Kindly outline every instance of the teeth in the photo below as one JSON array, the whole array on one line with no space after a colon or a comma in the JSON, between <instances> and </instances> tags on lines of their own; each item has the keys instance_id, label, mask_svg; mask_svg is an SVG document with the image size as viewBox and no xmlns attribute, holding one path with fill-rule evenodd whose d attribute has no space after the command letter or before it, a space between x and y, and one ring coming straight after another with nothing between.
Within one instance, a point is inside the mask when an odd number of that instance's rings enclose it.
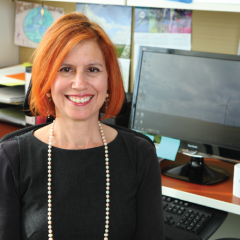
<instances>
[{"instance_id":1,"label":"teeth","mask_svg":"<svg viewBox=\"0 0 240 240\"><path fill-rule=\"evenodd\" d=\"M84 103L90 100L91 96L81 98L72 96L67 97L73 102L80 103Z\"/></svg>"}]
</instances>

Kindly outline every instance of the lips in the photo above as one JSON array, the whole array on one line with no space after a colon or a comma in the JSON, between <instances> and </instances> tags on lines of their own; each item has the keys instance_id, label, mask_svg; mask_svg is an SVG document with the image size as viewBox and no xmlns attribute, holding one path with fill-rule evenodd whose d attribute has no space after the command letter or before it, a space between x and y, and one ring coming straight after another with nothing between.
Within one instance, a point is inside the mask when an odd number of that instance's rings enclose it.
<instances>
[{"instance_id":1,"label":"lips","mask_svg":"<svg viewBox=\"0 0 240 240\"><path fill-rule=\"evenodd\" d=\"M90 102L93 97L93 95L84 95L80 96L76 95L65 95L68 100L75 105L85 105Z\"/></svg>"},{"instance_id":2,"label":"lips","mask_svg":"<svg viewBox=\"0 0 240 240\"><path fill-rule=\"evenodd\" d=\"M68 99L73 102L78 103L84 103L89 101L93 96L78 97L76 96L67 96Z\"/></svg>"}]
</instances>

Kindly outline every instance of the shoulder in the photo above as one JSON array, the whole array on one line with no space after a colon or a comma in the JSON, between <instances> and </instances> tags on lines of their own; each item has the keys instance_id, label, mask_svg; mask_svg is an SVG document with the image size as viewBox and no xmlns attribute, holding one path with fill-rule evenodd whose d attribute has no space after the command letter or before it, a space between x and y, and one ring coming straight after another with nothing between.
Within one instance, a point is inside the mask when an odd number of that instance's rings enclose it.
<instances>
[{"instance_id":1,"label":"shoulder","mask_svg":"<svg viewBox=\"0 0 240 240\"><path fill-rule=\"evenodd\" d=\"M143 159L154 157L156 160L157 158L156 153L156 149L154 144L149 141L146 136L137 132L129 131L128 129L124 130L118 129L118 138L120 138L121 139L123 144L130 150L133 152L134 152L135 156L136 157L138 162L142 160Z\"/></svg>"},{"instance_id":2,"label":"shoulder","mask_svg":"<svg viewBox=\"0 0 240 240\"><path fill-rule=\"evenodd\" d=\"M47 125L38 129L37 130L33 132L33 134L36 138L45 143L48 143L48 138L51 125L49 125L51 124Z\"/></svg>"},{"instance_id":3,"label":"shoulder","mask_svg":"<svg viewBox=\"0 0 240 240\"><path fill-rule=\"evenodd\" d=\"M20 164L19 149L18 142L16 138L8 140L7 140L1 143L0 146L0 167L1 171L0 175L3 177L5 182L11 178L12 175L16 187L18 190L19 182L19 172ZM4 174L2 174L3 172L4 170Z\"/></svg>"},{"instance_id":4,"label":"shoulder","mask_svg":"<svg viewBox=\"0 0 240 240\"><path fill-rule=\"evenodd\" d=\"M16 138L12 139L10 139L5 141L0 144L1 158L1 162L2 160L7 158L10 161L11 165L16 165L16 161L19 161L19 149L18 142Z\"/></svg>"},{"instance_id":5,"label":"shoulder","mask_svg":"<svg viewBox=\"0 0 240 240\"><path fill-rule=\"evenodd\" d=\"M12 138L14 139L10 139L2 142L0 145L1 150L6 154L9 159L16 155L19 151L18 150L18 142L16 138Z\"/></svg>"},{"instance_id":6,"label":"shoulder","mask_svg":"<svg viewBox=\"0 0 240 240\"><path fill-rule=\"evenodd\" d=\"M123 131L122 132L121 130L117 132L124 138L127 139L133 143L138 153L146 153L146 154L150 151L156 152L154 144L150 143L150 142L145 135L141 134L137 132Z\"/></svg>"}]
</instances>

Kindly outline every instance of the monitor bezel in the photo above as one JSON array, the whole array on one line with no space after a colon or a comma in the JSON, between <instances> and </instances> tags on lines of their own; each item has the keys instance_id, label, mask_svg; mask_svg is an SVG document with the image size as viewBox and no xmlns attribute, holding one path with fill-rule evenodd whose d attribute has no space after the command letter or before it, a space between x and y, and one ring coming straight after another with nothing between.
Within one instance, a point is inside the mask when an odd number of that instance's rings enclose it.
<instances>
[{"instance_id":1,"label":"monitor bezel","mask_svg":"<svg viewBox=\"0 0 240 240\"><path fill-rule=\"evenodd\" d=\"M133 128L136 109L137 98L138 94L139 85L141 70L142 59L144 51L153 52L157 52L165 54L171 54L183 56L197 57L210 58L224 60L236 61L240 62L240 56L234 55L205 52L191 51L184 50L170 49L155 47L144 46L140 46L139 51L137 67L135 75L134 87L132 101L132 105L130 119L130 128L134 130L143 133L147 133L144 131L136 130ZM222 160L227 161L233 163L239 163L240 159L240 147L237 149L228 148L207 143L197 142L191 141L184 139L180 139L180 143L179 152L189 155L198 155L209 158L213 158ZM197 149L189 147L189 145L197 146Z\"/></svg>"}]
</instances>

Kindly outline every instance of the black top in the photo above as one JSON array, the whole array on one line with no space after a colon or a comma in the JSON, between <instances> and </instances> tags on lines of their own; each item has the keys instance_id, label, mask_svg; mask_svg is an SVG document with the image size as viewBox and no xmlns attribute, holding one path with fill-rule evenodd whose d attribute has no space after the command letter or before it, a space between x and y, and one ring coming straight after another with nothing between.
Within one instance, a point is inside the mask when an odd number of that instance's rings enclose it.
<instances>
[{"instance_id":1,"label":"black top","mask_svg":"<svg viewBox=\"0 0 240 240\"><path fill-rule=\"evenodd\" d=\"M164 240L163 211L162 212L160 170L154 147L147 141L131 134L118 131L117 137L108 145L110 166L110 201L109 240ZM102 240L105 229L106 180L104 146L82 150L69 150L52 147L52 216L53 236L54 240L64 240L68 239L77 240ZM48 240L47 209L47 202L48 198L47 187L48 178L47 174L47 153L48 145L37 139L32 131L19 137L15 140L4 141L0 146L0 240Z\"/></svg>"}]
</instances>

